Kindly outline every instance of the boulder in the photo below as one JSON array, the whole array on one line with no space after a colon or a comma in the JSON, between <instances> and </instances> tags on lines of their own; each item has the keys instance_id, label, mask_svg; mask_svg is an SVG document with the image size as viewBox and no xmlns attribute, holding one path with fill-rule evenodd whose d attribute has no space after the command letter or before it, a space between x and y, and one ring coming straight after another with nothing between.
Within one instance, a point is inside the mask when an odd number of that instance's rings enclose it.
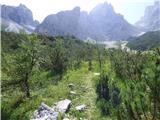
<instances>
[{"instance_id":1,"label":"boulder","mask_svg":"<svg viewBox=\"0 0 160 120\"><path fill-rule=\"evenodd\" d=\"M76 106L76 110L81 111L85 110L86 109L86 105L85 104L81 104L83 105Z\"/></svg>"},{"instance_id":2,"label":"boulder","mask_svg":"<svg viewBox=\"0 0 160 120\"><path fill-rule=\"evenodd\" d=\"M33 115L30 120L57 120L58 118L59 113L55 111L50 107L43 103L41 103L41 104L37 110L33 113Z\"/></svg>"},{"instance_id":3,"label":"boulder","mask_svg":"<svg viewBox=\"0 0 160 120\"><path fill-rule=\"evenodd\" d=\"M62 112L60 113L64 113L69 109L71 102L71 101L67 99L63 100L62 100L58 102L57 103L55 107L54 106L55 111Z\"/></svg>"}]
</instances>

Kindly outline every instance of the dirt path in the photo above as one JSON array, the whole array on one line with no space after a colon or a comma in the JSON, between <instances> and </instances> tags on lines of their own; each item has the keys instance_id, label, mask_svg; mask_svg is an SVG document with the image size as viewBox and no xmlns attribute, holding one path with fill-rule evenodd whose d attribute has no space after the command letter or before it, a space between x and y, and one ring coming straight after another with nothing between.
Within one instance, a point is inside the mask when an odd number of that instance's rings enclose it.
<instances>
[{"instance_id":1,"label":"dirt path","mask_svg":"<svg viewBox=\"0 0 160 120\"><path fill-rule=\"evenodd\" d=\"M96 103L97 97L96 90L96 86L95 84L97 79L98 81L98 76L94 75L94 73L92 72L88 72L81 74L82 76L77 79L77 84L73 83L75 84L75 89L72 91L76 91L77 95L72 99L72 106L70 110L70 120L109 120L105 118L104 119L102 115L101 117L101 112L99 108L97 107ZM75 110L75 107L83 104L84 104L88 107L85 110L80 112Z\"/></svg>"},{"instance_id":2,"label":"dirt path","mask_svg":"<svg viewBox=\"0 0 160 120\"><path fill-rule=\"evenodd\" d=\"M83 97L84 95L85 102L87 106L87 110L85 111L87 118L87 120L91 120L95 119L93 118L97 110L96 105L97 94L96 93L96 88L94 79L95 75L94 74L90 72L90 73L85 76L84 79L84 84L87 89L88 90L84 93Z\"/></svg>"}]
</instances>

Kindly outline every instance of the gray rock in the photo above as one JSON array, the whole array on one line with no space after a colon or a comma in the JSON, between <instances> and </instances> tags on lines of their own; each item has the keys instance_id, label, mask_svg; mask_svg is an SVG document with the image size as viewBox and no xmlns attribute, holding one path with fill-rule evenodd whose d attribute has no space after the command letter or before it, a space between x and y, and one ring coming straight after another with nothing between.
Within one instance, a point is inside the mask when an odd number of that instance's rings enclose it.
<instances>
[{"instance_id":1,"label":"gray rock","mask_svg":"<svg viewBox=\"0 0 160 120\"><path fill-rule=\"evenodd\" d=\"M69 109L71 102L71 101L67 99L57 102L56 106L54 107L55 111L62 112L60 113L64 113Z\"/></svg>"},{"instance_id":2,"label":"gray rock","mask_svg":"<svg viewBox=\"0 0 160 120\"><path fill-rule=\"evenodd\" d=\"M75 110L82 111L86 109L86 105L84 104L74 107L77 109Z\"/></svg>"},{"instance_id":3,"label":"gray rock","mask_svg":"<svg viewBox=\"0 0 160 120\"><path fill-rule=\"evenodd\" d=\"M55 111L50 107L43 103L41 103L41 104L37 110L33 113L33 115L30 120L57 120L58 118L59 113Z\"/></svg>"},{"instance_id":4,"label":"gray rock","mask_svg":"<svg viewBox=\"0 0 160 120\"><path fill-rule=\"evenodd\" d=\"M71 83L67 86L70 88L76 87L75 86L75 85Z\"/></svg>"},{"instance_id":5,"label":"gray rock","mask_svg":"<svg viewBox=\"0 0 160 120\"><path fill-rule=\"evenodd\" d=\"M70 95L73 96L75 96L77 93L73 91L70 91Z\"/></svg>"},{"instance_id":6,"label":"gray rock","mask_svg":"<svg viewBox=\"0 0 160 120\"><path fill-rule=\"evenodd\" d=\"M63 118L63 120L69 120L69 118Z\"/></svg>"}]
</instances>

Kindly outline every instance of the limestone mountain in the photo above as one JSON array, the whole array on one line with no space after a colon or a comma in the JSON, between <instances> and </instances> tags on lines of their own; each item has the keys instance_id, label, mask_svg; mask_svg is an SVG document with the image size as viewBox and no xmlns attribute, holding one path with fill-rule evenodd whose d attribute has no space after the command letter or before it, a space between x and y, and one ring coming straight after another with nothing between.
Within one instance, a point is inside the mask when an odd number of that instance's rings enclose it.
<instances>
[{"instance_id":1,"label":"limestone mountain","mask_svg":"<svg viewBox=\"0 0 160 120\"><path fill-rule=\"evenodd\" d=\"M135 25L141 29L145 31L153 31L160 30L160 1L157 1L153 4L155 5L153 5L146 7L144 15Z\"/></svg>"},{"instance_id":2,"label":"limestone mountain","mask_svg":"<svg viewBox=\"0 0 160 120\"><path fill-rule=\"evenodd\" d=\"M39 23L37 20L33 20L33 16L31 10L30 10L24 5L20 4L19 6L15 7L13 6L1 5L1 21L2 29L6 30L4 31L8 31L19 32L21 30L25 30L27 32L33 32L35 28Z\"/></svg>"},{"instance_id":3,"label":"limestone mountain","mask_svg":"<svg viewBox=\"0 0 160 120\"><path fill-rule=\"evenodd\" d=\"M59 35L73 35L81 39L92 38L92 39L101 40L119 40L128 38L128 37L136 35L138 31L135 27L130 24L124 19L122 15L116 13L113 8L111 4L105 3L104 3L97 5L89 14L85 11L81 11L79 7L75 7L74 9L60 12L56 14L54 14L47 16L41 24L37 27L35 31L41 34L56 36Z\"/></svg>"},{"instance_id":4,"label":"limestone mountain","mask_svg":"<svg viewBox=\"0 0 160 120\"><path fill-rule=\"evenodd\" d=\"M40 33L47 34L55 36L56 35L61 35L74 34L74 35L76 34L78 22L80 14L80 8L76 7L78 8L75 8L71 11L59 12L59 13L55 15L51 15L47 16L43 22L36 28L36 31Z\"/></svg>"}]
</instances>

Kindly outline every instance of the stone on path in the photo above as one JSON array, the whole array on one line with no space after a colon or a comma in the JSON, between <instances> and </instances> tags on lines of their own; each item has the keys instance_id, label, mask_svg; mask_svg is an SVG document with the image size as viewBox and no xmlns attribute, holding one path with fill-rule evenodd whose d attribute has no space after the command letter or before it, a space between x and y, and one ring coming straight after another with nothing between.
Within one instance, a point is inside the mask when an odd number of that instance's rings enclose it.
<instances>
[{"instance_id":1,"label":"stone on path","mask_svg":"<svg viewBox=\"0 0 160 120\"><path fill-rule=\"evenodd\" d=\"M67 99L57 102L56 107L55 105L54 109L59 112L64 113L69 109L71 102L70 100Z\"/></svg>"},{"instance_id":2,"label":"stone on path","mask_svg":"<svg viewBox=\"0 0 160 120\"><path fill-rule=\"evenodd\" d=\"M101 74L99 73L94 73L95 76L99 76Z\"/></svg>"},{"instance_id":3,"label":"stone on path","mask_svg":"<svg viewBox=\"0 0 160 120\"><path fill-rule=\"evenodd\" d=\"M59 113L55 111L50 107L43 103L42 102L38 109L34 112L32 118L29 120L57 120L58 118Z\"/></svg>"},{"instance_id":4,"label":"stone on path","mask_svg":"<svg viewBox=\"0 0 160 120\"><path fill-rule=\"evenodd\" d=\"M86 109L86 105L85 104L81 104L83 105L76 106L76 110L81 111L85 110Z\"/></svg>"},{"instance_id":5,"label":"stone on path","mask_svg":"<svg viewBox=\"0 0 160 120\"><path fill-rule=\"evenodd\" d=\"M70 95L71 95L75 96L76 94L76 92L72 91L70 91Z\"/></svg>"},{"instance_id":6,"label":"stone on path","mask_svg":"<svg viewBox=\"0 0 160 120\"><path fill-rule=\"evenodd\" d=\"M69 84L68 85L69 88L73 88L75 85L71 83Z\"/></svg>"}]
</instances>

